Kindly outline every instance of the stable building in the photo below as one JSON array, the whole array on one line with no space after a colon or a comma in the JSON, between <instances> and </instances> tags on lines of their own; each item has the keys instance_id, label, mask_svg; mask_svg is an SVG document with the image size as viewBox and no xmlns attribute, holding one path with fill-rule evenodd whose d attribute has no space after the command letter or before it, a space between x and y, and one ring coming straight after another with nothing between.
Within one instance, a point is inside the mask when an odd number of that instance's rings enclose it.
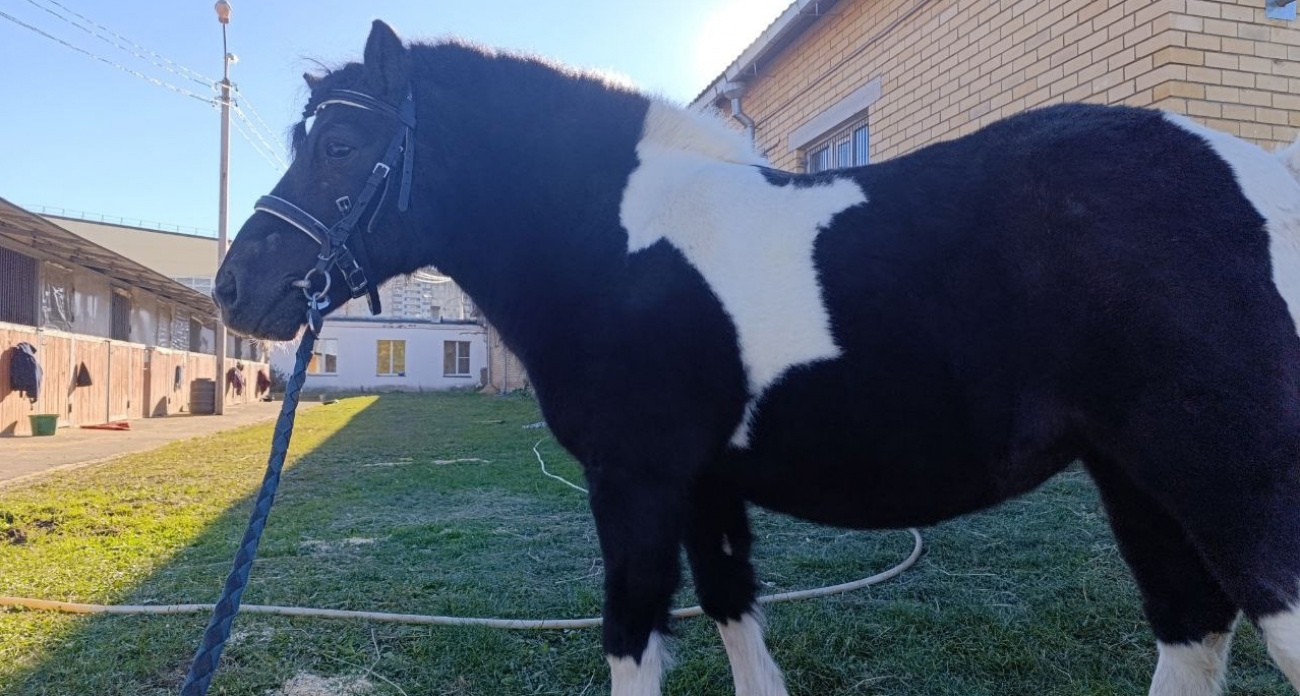
<instances>
[{"instance_id":1,"label":"stable building","mask_svg":"<svg viewBox=\"0 0 1300 696\"><path fill-rule=\"evenodd\" d=\"M77 426L182 413L211 412L215 388L225 388L226 404L241 404L255 399L258 373L269 375L269 367L255 344L239 341L227 364L232 372L218 379L214 349L217 310L209 297L0 197L0 436L30 434L30 415L56 416L59 426ZM20 344L32 346L43 375L36 396L18 392L11 381L11 368Z\"/></svg>"},{"instance_id":2,"label":"stable building","mask_svg":"<svg viewBox=\"0 0 1300 696\"><path fill-rule=\"evenodd\" d=\"M716 112L752 134L756 146L777 168L807 172L855 166L894 157L935 142L958 137L1001 118L1030 109L1068 101L1153 107L1187 115L1271 149L1292 142L1300 128L1300 29L1295 22L1295 0L919 0L796 0L692 102L693 109Z\"/></svg>"}]
</instances>

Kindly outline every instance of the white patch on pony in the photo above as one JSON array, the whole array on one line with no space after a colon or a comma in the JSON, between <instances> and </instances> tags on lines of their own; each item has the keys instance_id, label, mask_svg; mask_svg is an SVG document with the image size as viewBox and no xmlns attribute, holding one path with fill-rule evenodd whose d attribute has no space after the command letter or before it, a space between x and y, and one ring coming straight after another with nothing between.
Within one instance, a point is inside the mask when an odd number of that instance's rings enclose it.
<instances>
[{"instance_id":1,"label":"white patch on pony","mask_svg":"<svg viewBox=\"0 0 1300 696\"><path fill-rule=\"evenodd\" d=\"M1292 609L1260 619L1259 625L1264 635L1270 656L1290 681L1293 687L1300 691L1300 605L1295 605Z\"/></svg>"},{"instance_id":2,"label":"white patch on pony","mask_svg":"<svg viewBox=\"0 0 1300 696\"><path fill-rule=\"evenodd\" d=\"M721 622L717 624L730 662L737 696L788 696L781 673L768 651L764 642L762 622L752 613L746 613L737 621Z\"/></svg>"},{"instance_id":3,"label":"white patch on pony","mask_svg":"<svg viewBox=\"0 0 1300 696\"><path fill-rule=\"evenodd\" d=\"M1255 145L1232 135L1211 129L1182 116L1166 113L1165 118L1175 125L1203 138L1234 171L1240 189L1256 210L1267 222L1274 285L1284 300L1295 324L1300 327L1300 179L1300 142L1277 153L1269 153Z\"/></svg>"},{"instance_id":4,"label":"white patch on pony","mask_svg":"<svg viewBox=\"0 0 1300 696\"><path fill-rule=\"evenodd\" d=\"M640 166L631 174L621 202L621 221L629 237L629 253L638 253L662 239L673 245L702 276L733 321L748 382L749 399L744 417L732 436L732 445L746 447L756 399L790 367L838 357L813 257L813 245L821 229L838 213L867 201L861 188L848 179L806 188L771 185L754 165L764 164L741 135L715 120L652 101L637 150Z\"/></svg>"},{"instance_id":5,"label":"white patch on pony","mask_svg":"<svg viewBox=\"0 0 1300 696\"><path fill-rule=\"evenodd\" d=\"M646 647L639 661L629 657L620 657L606 656L610 666L612 683L611 696L660 696L660 686L662 675L668 665L668 656L659 632L652 632Z\"/></svg>"},{"instance_id":6,"label":"white patch on pony","mask_svg":"<svg viewBox=\"0 0 1300 696\"><path fill-rule=\"evenodd\" d=\"M1218 696L1223 690L1229 651L1233 633L1212 633L1198 643L1176 644L1158 643L1159 659L1148 696Z\"/></svg>"},{"instance_id":7,"label":"white patch on pony","mask_svg":"<svg viewBox=\"0 0 1300 696\"><path fill-rule=\"evenodd\" d=\"M638 144L638 156L642 145L690 153L705 159L745 165L768 165L767 161L755 151L750 143L742 133L725 125L721 120L682 109L661 101L652 99L646 115L641 139Z\"/></svg>"}]
</instances>

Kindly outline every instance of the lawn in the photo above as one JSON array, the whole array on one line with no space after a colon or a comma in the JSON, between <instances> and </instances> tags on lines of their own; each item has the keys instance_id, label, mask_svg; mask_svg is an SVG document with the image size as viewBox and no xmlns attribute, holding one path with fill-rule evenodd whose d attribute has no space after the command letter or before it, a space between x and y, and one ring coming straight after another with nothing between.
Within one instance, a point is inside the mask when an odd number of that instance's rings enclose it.
<instances>
[{"instance_id":1,"label":"lawn","mask_svg":"<svg viewBox=\"0 0 1300 696\"><path fill-rule=\"evenodd\" d=\"M535 402L523 397L447 394L352 397L301 414L291 458L244 602L363 610L525 618L585 617L599 613L601 566L584 496L540 474L531 447L546 432L521 427L540 418ZM1153 640L1141 617L1135 588L1122 565L1087 477L1074 469L1027 498L925 531L928 554L901 578L862 592L769 607L769 643L794 695L876 694L941 696L1145 693L1154 660ZM213 602L241 533L264 463L270 424L173 445L0 491L0 594L100 603ZM241 616L211 693L232 695L383 694L597 694L608 690L598 629L537 632L262 617ZM0 695L135 695L174 694L205 623L205 616L85 617L0 609ZM846 533L757 512L758 572L768 592L846 581L888 567L907 555L911 539L903 532ZM669 642L678 660L666 683L667 694L730 694L730 676L720 641L707 619L686 619ZM1266 696L1293 693L1268 661L1254 628L1244 626L1234 649L1230 693ZM578 466L548 438L540 447L552 471L580 481ZM687 585L678 604L695 603Z\"/></svg>"}]
</instances>

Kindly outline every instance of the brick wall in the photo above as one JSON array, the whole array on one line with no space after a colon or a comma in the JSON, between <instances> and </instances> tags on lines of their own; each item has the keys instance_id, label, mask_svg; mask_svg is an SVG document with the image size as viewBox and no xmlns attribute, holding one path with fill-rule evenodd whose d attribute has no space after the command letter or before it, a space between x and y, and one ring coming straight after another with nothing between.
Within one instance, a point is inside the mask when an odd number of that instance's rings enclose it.
<instances>
[{"instance_id":1,"label":"brick wall","mask_svg":"<svg viewBox=\"0 0 1300 696\"><path fill-rule=\"evenodd\" d=\"M506 347L495 327L487 325L487 346L488 358L486 390L495 393L504 393L530 388L530 383L525 369L519 358Z\"/></svg>"},{"instance_id":2,"label":"brick wall","mask_svg":"<svg viewBox=\"0 0 1300 696\"><path fill-rule=\"evenodd\" d=\"M1262 0L1186 0L1172 3L1169 23L1174 44L1156 57L1175 74L1157 93L1158 107L1195 116L1212 127L1241 136L1270 148L1293 141L1300 127L1300 49L1300 23L1266 19Z\"/></svg>"},{"instance_id":3,"label":"brick wall","mask_svg":"<svg viewBox=\"0 0 1300 696\"><path fill-rule=\"evenodd\" d=\"M881 97L869 108L872 161L900 155L932 142L962 135L993 121L1030 108L1071 101L1154 106L1197 116L1213 125L1269 145L1292 140L1300 113L1300 90L1300 65L1286 60L1300 58L1300 33L1293 23L1264 20L1261 0L843 0L749 81L743 108L757 123L758 145L779 168L802 170L804 153L789 151L788 134L872 79L881 78Z\"/></svg>"}]
</instances>

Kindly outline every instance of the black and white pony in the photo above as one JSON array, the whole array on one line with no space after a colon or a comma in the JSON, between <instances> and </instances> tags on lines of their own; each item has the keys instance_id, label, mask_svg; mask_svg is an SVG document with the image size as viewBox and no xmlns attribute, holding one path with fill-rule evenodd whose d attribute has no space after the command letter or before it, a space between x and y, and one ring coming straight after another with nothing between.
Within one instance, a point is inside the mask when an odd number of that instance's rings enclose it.
<instances>
[{"instance_id":1,"label":"black and white pony","mask_svg":"<svg viewBox=\"0 0 1300 696\"><path fill-rule=\"evenodd\" d=\"M314 126L297 130L294 163L272 194L313 218L338 221L340 205L395 151L412 158L409 205L396 203L400 157L349 243L367 249L359 264L372 284L431 265L455 278L526 365L550 428L584 466L606 568L604 641L616 696L658 695L670 598L679 583L678 550L684 545L702 604L721 629L739 695L786 694L757 620L747 503L841 527L872 529L931 524L1020 495L1080 459L1099 486L1120 547L1140 586L1160 653L1150 693L1162 696L1207 696L1220 693L1232 632L1241 613L1261 628L1274 661L1300 685L1300 297L1300 148L1274 154L1182 118L1148 110L1069 105L1017 115L968 136L864 168L807 176L770 170L736 131L658 100L542 61L451 43L405 46L385 23L375 22L361 62L309 80ZM313 264L320 246L279 215L258 213L244 224L219 274L215 295L231 329L269 339L291 339L303 326L303 294L294 284ZM418 124L406 142L396 115L409 91ZM348 280L333 269L332 304L349 299Z\"/></svg>"}]
</instances>

